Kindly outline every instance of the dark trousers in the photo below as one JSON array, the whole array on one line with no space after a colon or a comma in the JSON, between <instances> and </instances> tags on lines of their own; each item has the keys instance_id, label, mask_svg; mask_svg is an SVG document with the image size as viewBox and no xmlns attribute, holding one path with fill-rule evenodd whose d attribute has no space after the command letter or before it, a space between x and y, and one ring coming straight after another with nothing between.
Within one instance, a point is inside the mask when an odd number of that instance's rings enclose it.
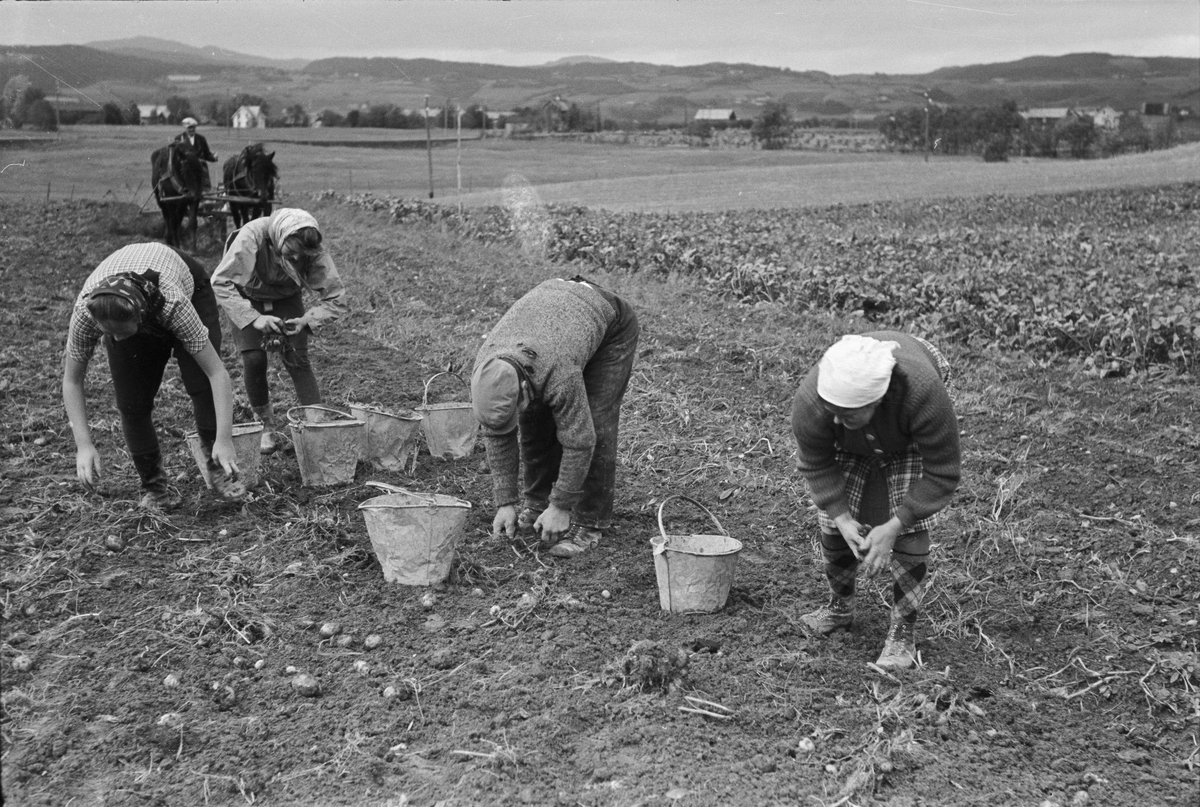
<instances>
[{"instance_id":1,"label":"dark trousers","mask_svg":"<svg viewBox=\"0 0 1200 807\"><path fill-rule=\"evenodd\" d=\"M234 332L235 340L242 354L244 384L250 404L254 407L264 407L270 400L268 380L268 357L263 345L263 334L251 325ZM306 328L293 335L285 336L281 359L293 383L299 404L308 405L322 402L319 386L312 368L308 348L310 331ZM306 313L300 292L291 296L274 301L248 300L256 311L284 319L295 319Z\"/></svg>"},{"instance_id":2,"label":"dark trousers","mask_svg":"<svg viewBox=\"0 0 1200 807\"><path fill-rule=\"evenodd\" d=\"M572 522L588 527L606 529L611 525L615 495L616 465L620 409L635 359L640 329L635 312L625 301L610 292L600 291L618 313L599 348L584 368L583 375L596 441L584 488L583 497L573 509ZM520 446L525 485L525 505L542 511L548 505L552 488L558 476L562 454L555 423L548 408L538 402L530 405L520 417Z\"/></svg>"},{"instance_id":3,"label":"dark trousers","mask_svg":"<svg viewBox=\"0 0 1200 807\"><path fill-rule=\"evenodd\" d=\"M103 339L113 380L118 410L127 447L133 457L158 451L159 445L152 415L155 401L169 359L174 353L184 387L191 399L198 434L210 445L215 438L217 422L210 381L194 357L188 353L173 335L155 336L140 332L118 342L107 336ZM219 309L205 269L189 256L179 252L189 267L195 287L191 302L207 329L214 348L219 351L221 342Z\"/></svg>"}]
</instances>

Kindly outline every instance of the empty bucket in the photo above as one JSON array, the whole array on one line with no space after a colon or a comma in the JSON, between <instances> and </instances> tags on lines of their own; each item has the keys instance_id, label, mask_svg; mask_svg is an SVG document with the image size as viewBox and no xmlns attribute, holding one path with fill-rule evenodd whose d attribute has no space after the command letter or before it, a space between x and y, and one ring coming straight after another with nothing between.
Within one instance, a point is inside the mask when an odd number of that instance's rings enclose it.
<instances>
[{"instance_id":1,"label":"empty bucket","mask_svg":"<svg viewBox=\"0 0 1200 807\"><path fill-rule=\"evenodd\" d=\"M742 548L741 542L727 535L715 516L701 504L687 496L668 496L660 505L658 511L659 536L651 539L661 608L674 613L712 613L724 607L733 581L738 555ZM663 524L663 508L672 499L682 499L700 508L710 517L721 534L668 535Z\"/></svg>"},{"instance_id":2,"label":"empty bucket","mask_svg":"<svg viewBox=\"0 0 1200 807\"><path fill-rule=\"evenodd\" d=\"M363 404L350 404L351 415L365 423L365 439L364 458L381 469L393 471L403 471L410 456L415 463L417 440L423 416L411 411L393 413Z\"/></svg>"},{"instance_id":3,"label":"empty bucket","mask_svg":"<svg viewBox=\"0 0 1200 807\"><path fill-rule=\"evenodd\" d=\"M456 373L440 372L425 381L423 403L417 410L423 417L422 430L431 456L446 459L456 459L466 457L473 453L479 430L479 425L470 402L458 402L430 404L428 400L430 383L439 376L450 375L466 385L464 379Z\"/></svg>"},{"instance_id":4,"label":"empty bucket","mask_svg":"<svg viewBox=\"0 0 1200 807\"><path fill-rule=\"evenodd\" d=\"M237 479L248 488L256 487L259 481L259 471L261 456L259 445L263 424L259 422L232 424L232 434L237 464L239 471ZM207 488L212 488L211 474L207 466L208 456L197 432L187 433L187 441Z\"/></svg>"},{"instance_id":5,"label":"empty bucket","mask_svg":"<svg viewBox=\"0 0 1200 807\"><path fill-rule=\"evenodd\" d=\"M358 460L362 458L365 430L365 424L346 413L325 407L309 405L290 408L287 415L297 458L304 485L317 487L344 484L353 481Z\"/></svg>"},{"instance_id":6,"label":"empty bucket","mask_svg":"<svg viewBox=\"0 0 1200 807\"><path fill-rule=\"evenodd\" d=\"M386 581L408 585L428 586L442 582L449 576L456 544L462 534L472 504L446 495L408 492L392 486L386 487L393 492L364 501L358 507L362 510L373 549L379 561Z\"/></svg>"}]
</instances>

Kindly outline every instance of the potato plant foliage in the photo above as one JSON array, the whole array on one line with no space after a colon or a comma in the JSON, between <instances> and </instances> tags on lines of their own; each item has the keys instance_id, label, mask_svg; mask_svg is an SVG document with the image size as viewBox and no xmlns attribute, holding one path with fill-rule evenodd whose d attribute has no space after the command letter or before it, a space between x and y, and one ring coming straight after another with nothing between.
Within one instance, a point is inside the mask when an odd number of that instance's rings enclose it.
<instances>
[{"instance_id":1,"label":"potato plant foliage","mask_svg":"<svg viewBox=\"0 0 1200 807\"><path fill-rule=\"evenodd\" d=\"M817 210L760 210L714 213L617 213L580 207L543 207L549 257L599 270L694 277L714 292L749 303L778 301L798 310L857 313L879 326L912 326L969 344L1082 357L1103 373L1115 375L1157 364L1194 369L1200 333L1200 185L1185 184L1112 194L1095 192L1033 198L1015 205L998 198L938 200L893 204L839 205ZM348 200L366 209L387 211L396 222L441 220L484 240L511 240L520 234L510 210L501 207L463 211L418 201L357 195Z\"/></svg>"}]
</instances>

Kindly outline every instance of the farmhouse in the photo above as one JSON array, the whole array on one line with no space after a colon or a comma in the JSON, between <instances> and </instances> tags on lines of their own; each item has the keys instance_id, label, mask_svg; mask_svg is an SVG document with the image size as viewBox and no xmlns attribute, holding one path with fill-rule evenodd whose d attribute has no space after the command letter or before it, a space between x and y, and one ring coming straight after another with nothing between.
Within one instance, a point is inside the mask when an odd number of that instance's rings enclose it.
<instances>
[{"instance_id":1,"label":"farmhouse","mask_svg":"<svg viewBox=\"0 0 1200 807\"><path fill-rule=\"evenodd\" d=\"M1031 125L1052 125L1068 117L1073 111L1069 108L1033 108L1019 113L1024 120Z\"/></svg>"},{"instance_id":2,"label":"farmhouse","mask_svg":"<svg viewBox=\"0 0 1200 807\"><path fill-rule=\"evenodd\" d=\"M540 110L545 122L545 130L552 132L565 131L568 127L568 119L571 109L571 105L559 96L555 96L554 98L545 102Z\"/></svg>"},{"instance_id":3,"label":"farmhouse","mask_svg":"<svg viewBox=\"0 0 1200 807\"><path fill-rule=\"evenodd\" d=\"M1092 118L1095 127L1114 131L1119 128L1121 113L1110 106L1099 108L1094 108L1073 110L1075 114Z\"/></svg>"},{"instance_id":4,"label":"farmhouse","mask_svg":"<svg viewBox=\"0 0 1200 807\"><path fill-rule=\"evenodd\" d=\"M145 125L164 124L168 122L169 112L167 105L151 104L137 104L137 108L139 113L139 125Z\"/></svg>"},{"instance_id":5,"label":"farmhouse","mask_svg":"<svg viewBox=\"0 0 1200 807\"><path fill-rule=\"evenodd\" d=\"M231 124L231 128L266 128L266 116L262 113L261 106L242 106L232 115Z\"/></svg>"},{"instance_id":6,"label":"farmhouse","mask_svg":"<svg viewBox=\"0 0 1200 807\"><path fill-rule=\"evenodd\" d=\"M715 122L729 122L738 120L736 114L733 109L698 109L693 119L698 122L702 121Z\"/></svg>"}]
</instances>

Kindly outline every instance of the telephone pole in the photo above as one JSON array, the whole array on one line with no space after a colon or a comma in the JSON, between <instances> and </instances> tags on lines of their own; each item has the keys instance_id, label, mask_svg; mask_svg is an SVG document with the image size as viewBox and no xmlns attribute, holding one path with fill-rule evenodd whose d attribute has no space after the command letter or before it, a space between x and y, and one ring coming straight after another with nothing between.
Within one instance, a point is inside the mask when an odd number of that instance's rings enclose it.
<instances>
[{"instance_id":1,"label":"telephone pole","mask_svg":"<svg viewBox=\"0 0 1200 807\"><path fill-rule=\"evenodd\" d=\"M429 181L429 198L434 199L434 188L433 171L432 152L428 100L428 94L425 98L424 114L426 134L427 138L427 146Z\"/></svg>"}]
</instances>

